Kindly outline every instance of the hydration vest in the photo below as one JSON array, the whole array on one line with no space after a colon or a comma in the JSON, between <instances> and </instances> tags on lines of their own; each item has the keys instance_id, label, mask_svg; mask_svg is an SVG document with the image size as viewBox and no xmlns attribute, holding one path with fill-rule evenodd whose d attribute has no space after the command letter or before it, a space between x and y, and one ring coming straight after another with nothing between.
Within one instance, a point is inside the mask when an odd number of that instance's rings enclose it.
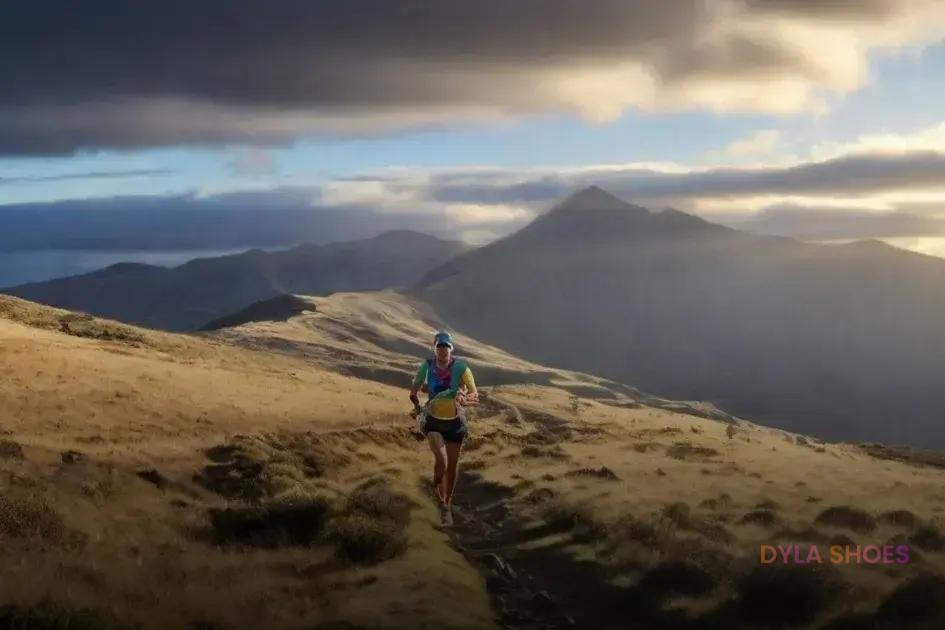
<instances>
[{"instance_id":1,"label":"hydration vest","mask_svg":"<svg viewBox=\"0 0 945 630\"><path fill-rule=\"evenodd\" d=\"M448 384L436 379L436 359L433 357L427 359L426 382L428 393L431 399L435 397L442 392L447 392L438 398L454 398L458 390L462 385L462 376L465 372L467 368L467 364L463 361L454 357L450 372L450 381Z\"/></svg>"}]
</instances>

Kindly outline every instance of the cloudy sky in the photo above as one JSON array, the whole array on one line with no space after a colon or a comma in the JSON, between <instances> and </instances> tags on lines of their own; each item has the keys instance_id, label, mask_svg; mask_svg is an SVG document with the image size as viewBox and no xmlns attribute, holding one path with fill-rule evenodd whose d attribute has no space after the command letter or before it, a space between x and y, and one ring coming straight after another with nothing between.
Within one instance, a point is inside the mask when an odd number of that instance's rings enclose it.
<instances>
[{"instance_id":1,"label":"cloudy sky","mask_svg":"<svg viewBox=\"0 0 945 630\"><path fill-rule=\"evenodd\" d=\"M99 198L220 200L246 192L277 205L288 197L317 211L370 210L390 225L402 214L414 228L428 215L438 231L479 243L509 232L578 187L595 183L654 210L669 205L731 225L814 240L878 238L915 251L945 256L945 3L940 0L405 0L230 0L129 2L125 0L5 0L0 6L0 208Z\"/></svg>"}]
</instances>

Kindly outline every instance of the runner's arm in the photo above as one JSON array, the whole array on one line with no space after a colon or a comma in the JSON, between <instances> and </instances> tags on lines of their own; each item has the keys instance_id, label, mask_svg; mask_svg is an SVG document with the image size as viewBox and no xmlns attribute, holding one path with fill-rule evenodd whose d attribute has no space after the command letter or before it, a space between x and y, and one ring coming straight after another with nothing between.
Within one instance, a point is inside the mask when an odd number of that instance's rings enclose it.
<instances>
[{"instance_id":1,"label":"runner's arm","mask_svg":"<svg viewBox=\"0 0 945 630\"><path fill-rule=\"evenodd\" d=\"M478 392L471 370L467 367L461 378L463 391L458 392L458 403L466 406L473 406L479 403Z\"/></svg>"},{"instance_id":2,"label":"runner's arm","mask_svg":"<svg viewBox=\"0 0 945 630\"><path fill-rule=\"evenodd\" d=\"M477 389L473 375L468 366L462 376L462 380L467 389L467 393L477 393Z\"/></svg>"},{"instance_id":3,"label":"runner's arm","mask_svg":"<svg viewBox=\"0 0 945 630\"><path fill-rule=\"evenodd\" d=\"M417 393L422 387L426 378L427 363L423 362L417 372L412 382L410 390L410 400L416 404L419 404L419 399Z\"/></svg>"}]
</instances>

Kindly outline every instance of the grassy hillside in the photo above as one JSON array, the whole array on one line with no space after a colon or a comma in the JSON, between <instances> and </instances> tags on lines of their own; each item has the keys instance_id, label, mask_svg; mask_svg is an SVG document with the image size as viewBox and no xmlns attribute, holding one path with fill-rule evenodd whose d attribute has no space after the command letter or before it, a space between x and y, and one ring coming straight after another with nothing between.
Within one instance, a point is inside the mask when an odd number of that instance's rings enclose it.
<instances>
[{"instance_id":1,"label":"grassy hillside","mask_svg":"<svg viewBox=\"0 0 945 630\"><path fill-rule=\"evenodd\" d=\"M4 418L0 463L2 551L0 625L13 618L68 627L219 628L403 627L626 627L628 618L641 627L817 627L844 618L851 628L882 620L889 627L931 627L942 621L945 473L934 457L919 466L913 453L817 440L731 418L696 404L677 404L601 379L531 363L457 334L457 354L468 357L485 395L472 424L457 494L457 525L439 529L428 483L431 457L406 417L406 380L433 329L442 325L421 304L386 292L304 299L312 306L283 322L253 322L196 337L157 333L0 297L0 405ZM910 546L909 564L790 566L759 564L759 545L780 543L881 545L889 541Z\"/></svg>"},{"instance_id":2,"label":"grassy hillside","mask_svg":"<svg viewBox=\"0 0 945 630\"><path fill-rule=\"evenodd\" d=\"M152 332L41 307L11 298L0 298L0 407L4 419L0 458L2 561L3 604L19 605L18 614L82 622L84 608L93 611L95 629L105 617L146 628L220 627L306 628L339 619L355 622L385 617L391 626L410 627L417 613L434 624L453 615L439 609L439 602L463 592L456 610L488 627L491 617L482 577L449 546L447 536L433 528L435 511L418 482L427 462L402 420L403 396L395 388L347 377L284 357L229 347L217 341ZM358 499L371 516L369 524L358 518ZM262 513L244 512L247 505L261 506ZM377 565L389 553L397 558ZM322 514L323 502L333 515Z\"/></svg>"}]
</instances>

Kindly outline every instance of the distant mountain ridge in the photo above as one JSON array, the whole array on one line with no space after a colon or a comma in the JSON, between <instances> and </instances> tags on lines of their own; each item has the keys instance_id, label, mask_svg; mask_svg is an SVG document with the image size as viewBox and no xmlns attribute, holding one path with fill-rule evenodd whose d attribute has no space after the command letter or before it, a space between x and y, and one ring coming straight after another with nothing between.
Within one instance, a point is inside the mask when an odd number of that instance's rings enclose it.
<instances>
[{"instance_id":1,"label":"distant mountain ridge","mask_svg":"<svg viewBox=\"0 0 945 630\"><path fill-rule=\"evenodd\" d=\"M669 398L707 400L734 414L777 426L831 438L945 446L940 393L945 361L945 261L874 243L816 245L788 238L747 233L671 209L655 213L627 203L596 187L571 196L514 234L457 257L426 275L410 292L432 305L443 318L468 334L542 364L598 374Z\"/></svg>"},{"instance_id":2,"label":"distant mountain ridge","mask_svg":"<svg viewBox=\"0 0 945 630\"><path fill-rule=\"evenodd\" d=\"M367 239L322 245L308 244L272 253L257 249L229 256L195 259L173 269L135 263L120 263L91 273L3 289L5 293L41 303L159 329L183 331L198 329L212 321L232 314L257 302L290 293L320 295L340 291L370 290L401 287L414 283L424 273L470 248L464 242L444 240L410 230L394 230Z\"/></svg>"}]
</instances>

